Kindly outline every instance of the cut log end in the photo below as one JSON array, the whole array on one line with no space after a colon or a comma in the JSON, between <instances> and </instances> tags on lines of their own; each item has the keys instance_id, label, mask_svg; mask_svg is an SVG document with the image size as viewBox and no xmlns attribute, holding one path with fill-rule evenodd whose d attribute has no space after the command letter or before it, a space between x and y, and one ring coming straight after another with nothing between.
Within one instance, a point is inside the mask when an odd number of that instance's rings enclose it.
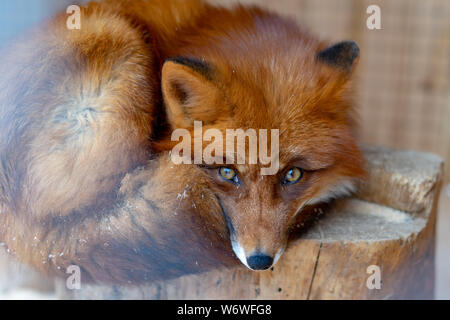
<instances>
[{"instance_id":1,"label":"cut log end","mask_svg":"<svg viewBox=\"0 0 450 320\"><path fill-rule=\"evenodd\" d=\"M135 287L84 286L81 290L69 292L61 286L60 292L66 297L86 299L431 299L434 294L434 258L436 211L442 173L443 162L438 156L412 151L394 151L373 147L364 147L370 177L362 186L355 198L339 200L332 204L324 215L305 232L291 241L288 248L276 266L270 270L262 272L253 272L242 266L194 275L187 275L173 280Z\"/></svg>"}]
</instances>

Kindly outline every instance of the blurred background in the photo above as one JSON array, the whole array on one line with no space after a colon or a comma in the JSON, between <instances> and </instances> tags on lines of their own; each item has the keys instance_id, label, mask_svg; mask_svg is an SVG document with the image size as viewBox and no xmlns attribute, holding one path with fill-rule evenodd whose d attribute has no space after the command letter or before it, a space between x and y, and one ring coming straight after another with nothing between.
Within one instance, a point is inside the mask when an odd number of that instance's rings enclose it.
<instances>
[{"instance_id":1,"label":"blurred background","mask_svg":"<svg viewBox=\"0 0 450 320\"><path fill-rule=\"evenodd\" d=\"M360 138L362 142L404 149L411 149L436 153L445 159L447 166L450 162L450 0L276 0L240 0L245 4L256 4L282 14L296 18L298 22L323 38L332 41L351 39L356 41L361 49L361 58L355 80L358 108L360 119ZM81 1L53 0L16 0L0 2L0 45L18 33L32 27L55 12ZM437 298L450 298L450 233L446 230L450 229L450 170L447 170L440 202L438 229L437 256ZM370 5L378 5L381 10L381 30L369 30L366 25L366 20L371 15L365 12ZM226 5L237 2L233 0L210 0L214 3ZM0 299L2 296L2 287L0 283Z\"/></svg>"}]
</instances>

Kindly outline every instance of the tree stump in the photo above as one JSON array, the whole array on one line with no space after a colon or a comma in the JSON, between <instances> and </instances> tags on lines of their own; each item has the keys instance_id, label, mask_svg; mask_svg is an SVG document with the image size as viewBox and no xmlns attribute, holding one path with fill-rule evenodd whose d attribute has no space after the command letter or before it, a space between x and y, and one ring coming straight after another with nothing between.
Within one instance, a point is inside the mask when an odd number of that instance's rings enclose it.
<instances>
[{"instance_id":1,"label":"tree stump","mask_svg":"<svg viewBox=\"0 0 450 320\"><path fill-rule=\"evenodd\" d=\"M252 272L242 266L229 269L215 270L201 274L187 275L173 280L135 287L83 285L81 290L67 291L63 283L59 284L59 296L64 298L87 299L432 299L434 295L434 258L436 211L443 169L443 159L431 154L411 151L393 151L376 147L364 147L370 178L361 186L358 194L353 198L336 200L322 216L308 229L300 235L295 235L281 259L270 271Z\"/></svg>"},{"instance_id":2,"label":"tree stump","mask_svg":"<svg viewBox=\"0 0 450 320\"><path fill-rule=\"evenodd\" d=\"M7 299L54 299L55 282L52 278L43 276L36 271L25 265L19 264L11 258L6 250L3 249L4 245L0 241L0 300Z\"/></svg>"}]
</instances>

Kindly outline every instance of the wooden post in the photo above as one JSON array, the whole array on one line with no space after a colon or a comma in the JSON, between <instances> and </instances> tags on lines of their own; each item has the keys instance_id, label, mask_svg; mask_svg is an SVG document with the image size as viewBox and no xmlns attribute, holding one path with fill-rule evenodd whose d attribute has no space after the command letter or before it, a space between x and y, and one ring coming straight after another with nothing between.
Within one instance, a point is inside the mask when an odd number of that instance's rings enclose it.
<instances>
[{"instance_id":1,"label":"wooden post","mask_svg":"<svg viewBox=\"0 0 450 320\"><path fill-rule=\"evenodd\" d=\"M436 211L442 173L443 161L435 155L411 151L393 151L372 147L365 147L370 177L356 197L337 201L304 233L291 241L288 249L275 267L265 272L252 272L241 266L224 270L218 270L196 275L188 275L172 280L138 287L98 286L83 286L82 290L69 292L60 284L60 297L81 299L420 299L431 299L434 295L434 258ZM378 276L380 288L376 289Z\"/></svg>"}]
</instances>

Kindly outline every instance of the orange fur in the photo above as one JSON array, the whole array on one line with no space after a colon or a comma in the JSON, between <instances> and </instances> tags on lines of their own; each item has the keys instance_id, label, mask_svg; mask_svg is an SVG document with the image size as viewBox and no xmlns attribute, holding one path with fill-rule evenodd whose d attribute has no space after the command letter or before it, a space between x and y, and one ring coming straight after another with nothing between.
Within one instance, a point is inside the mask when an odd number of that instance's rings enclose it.
<instances>
[{"instance_id":1,"label":"orange fur","mask_svg":"<svg viewBox=\"0 0 450 320\"><path fill-rule=\"evenodd\" d=\"M199 0L109 1L90 4L82 9L82 30L66 30L64 13L4 49L0 72L0 238L17 258L45 272L62 274L69 264L81 265L87 279L125 283L159 279L235 263L227 236L238 242L246 253L263 249L273 257L285 247L291 226L303 216L298 209L343 183L348 185L363 176L361 155L354 139L350 82L351 70L342 70L317 60L317 54L327 46L304 31L293 22L257 8L238 7L227 9L211 6ZM174 166L167 157L172 145L169 130L180 127L191 129L193 120L202 120L206 128L230 129L245 128L280 129L280 161L282 166L278 175L261 178L258 164L235 167L244 183L238 189L217 177L217 171L189 165ZM292 165L306 169L305 180L288 190L279 184L281 174Z\"/></svg>"}]
</instances>

